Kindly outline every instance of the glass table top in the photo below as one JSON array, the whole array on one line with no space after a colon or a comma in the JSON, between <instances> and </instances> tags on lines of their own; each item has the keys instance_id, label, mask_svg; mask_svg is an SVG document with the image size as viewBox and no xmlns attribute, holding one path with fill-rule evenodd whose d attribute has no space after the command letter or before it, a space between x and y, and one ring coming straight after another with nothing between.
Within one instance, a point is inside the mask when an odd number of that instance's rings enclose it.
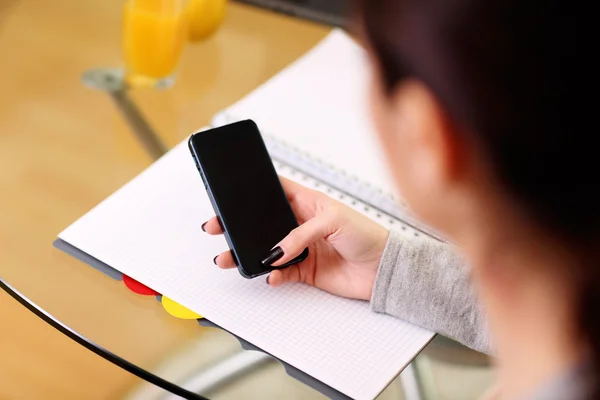
<instances>
[{"instance_id":1,"label":"glass table top","mask_svg":"<svg viewBox=\"0 0 600 400\"><path fill-rule=\"evenodd\" d=\"M0 72L3 82L0 100L0 188L0 276L56 318L96 343L156 375L215 399L252 398L326 398L323 394L287 375L281 363L261 353L243 351L236 338L224 331L170 316L153 296L134 295L125 285L51 246L58 233L153 162L106 93L88 88L82 82L82 73L96 67L121 67L122 0L12 0L0 4ZM233 2L220 29L207 40L186 46L176 74L175 85L167 90L135 89L129 94L168 148L178 143L195 130L207 124L215 113L233 103L312 47L330 31L329 27ZM91 399L167 399L170 395L109 363L59 333L0 290L0 398ZM490 375L482 358L437 338L419 357L425 365L407 370L379 397L383 399L411 399L410 385L419 382L422 397L427 390L446 390L447 398L470 398L457 388L456 380L470 382L473 399L486 388Z\"/></svg>"}]
</instances>

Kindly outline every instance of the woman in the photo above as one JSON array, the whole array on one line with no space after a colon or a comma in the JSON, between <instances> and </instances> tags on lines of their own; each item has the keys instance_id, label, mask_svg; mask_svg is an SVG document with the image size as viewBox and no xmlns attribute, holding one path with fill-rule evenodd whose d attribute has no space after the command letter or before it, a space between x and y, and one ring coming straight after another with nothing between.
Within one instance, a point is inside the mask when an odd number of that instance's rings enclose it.
<instances>
[{"instance_id":1,"label":"woman","mask_svg":"<svg viewBox=\"0 0 600 400\"><path fill-rule=\"evenodd\" d=\"M372 60L372 113L395 180L413 211L457 246L457 254L449 244L405 240L332 199L286 180L282 181L301 226L285 237L274 251L281 257L271 265L282 265L310 246L310 257L297 266L271 272L267 282L274 288L288 282L303 282L341 296L371 301L374 311L391 314L456 339L469 346L496 355L499 389L497 399L600 399L599 369L600 349L600 199L596 151L589 132L581 128L590 116L575 109L575 87L585 87L586 76L577 50L576 21L585 8L546 2L541 6L531 1L499 0L364 0L361 5L362 36ZM217 256L216 263L223 268L235 267L229 252ZM204 226L210 234L221 233L214 218Z\"/></svg>"}]
</instances>

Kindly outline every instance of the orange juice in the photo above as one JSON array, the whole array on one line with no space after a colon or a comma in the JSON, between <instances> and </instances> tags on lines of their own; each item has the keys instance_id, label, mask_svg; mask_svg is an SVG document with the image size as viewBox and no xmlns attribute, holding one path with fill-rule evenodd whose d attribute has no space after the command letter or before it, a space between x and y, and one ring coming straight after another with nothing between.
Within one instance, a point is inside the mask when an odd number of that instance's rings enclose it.
<instances>
[{"instance_id":1,"label":"orange juice","mask_svg":"<svg viewBox=\"0 0 600 400\"><path fill-rule=\"evenodd\" d=\"M187 14L185 10L185 0L128 0L125 5L124 16L123 47L125 64L128 74L157 79L168 77L174 72L178 62L188 35Z\"/></svg>"}]
</instances>

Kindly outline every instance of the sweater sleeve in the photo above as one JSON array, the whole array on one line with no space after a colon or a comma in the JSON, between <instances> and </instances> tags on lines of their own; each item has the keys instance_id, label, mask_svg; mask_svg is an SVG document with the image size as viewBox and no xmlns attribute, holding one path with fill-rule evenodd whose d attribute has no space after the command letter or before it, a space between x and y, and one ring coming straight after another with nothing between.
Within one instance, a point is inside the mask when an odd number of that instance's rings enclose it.
<instances>
[{"instance_id":1,"label":"sweater sleeve","mask_svg":"<svg viewBox=\"0 0 600 400\"><path fill-rule=\"evenodd\" d=\"M491 350L490 340L482 310L469 278L469 271L465 261L458 256L452 246L431 240L413 240L405 238L395 231L391 231L380 264L371 299L372 310L394 316L453 339L471 348L489 354Z\"/></svg>"}]
</instances>

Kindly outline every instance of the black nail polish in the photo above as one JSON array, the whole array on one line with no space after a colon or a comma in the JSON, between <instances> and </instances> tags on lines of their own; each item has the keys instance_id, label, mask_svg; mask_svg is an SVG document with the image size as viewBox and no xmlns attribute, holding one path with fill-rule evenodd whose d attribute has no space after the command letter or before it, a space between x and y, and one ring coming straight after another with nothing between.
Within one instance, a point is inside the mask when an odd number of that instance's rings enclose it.
<instances>
[{"instance_id":1,"label":"black nail polish","mask_svg":"<svg viewBox=\"0 0 600 400\"><path fill-rule=\"evenodd\" d=\"M266 283L269 284L270 284L270 280L269 282L270 278L270 275L268 275L266 279Z\"/></svg>"},{"instance_id":2,"label":"black nail polish","mask_svg":"<svg viewBox=\"0 0 600 400\"><path fill-rule=\"evenodd\" d=\"M278 246L271 250L271 251L269 255L260 262L265 266L269 266L282 257L283 257L284 253L280 246Z\"/></svg>"},{"instance_id":3,"label":"black nail polish","mask_svg":"<svg viewBox=\"0 0 600 400\"><path fill-rule=\"evenodd\" d=\"M206 232L205 228L205 224L206 225L208 221L206 222L204 222L201 226L202 231Z\"/></svg>"},{"instance_id":4,"label":"black nail polish","mask_svg":"<svg viewBox=\"0 0 600 400\"><path fill-rule=\"evenodd\" d=\"M218 255L214 257L213 262L216 266L217 265L216 258L217 260Z\"/></svg>"}]
</instances>

